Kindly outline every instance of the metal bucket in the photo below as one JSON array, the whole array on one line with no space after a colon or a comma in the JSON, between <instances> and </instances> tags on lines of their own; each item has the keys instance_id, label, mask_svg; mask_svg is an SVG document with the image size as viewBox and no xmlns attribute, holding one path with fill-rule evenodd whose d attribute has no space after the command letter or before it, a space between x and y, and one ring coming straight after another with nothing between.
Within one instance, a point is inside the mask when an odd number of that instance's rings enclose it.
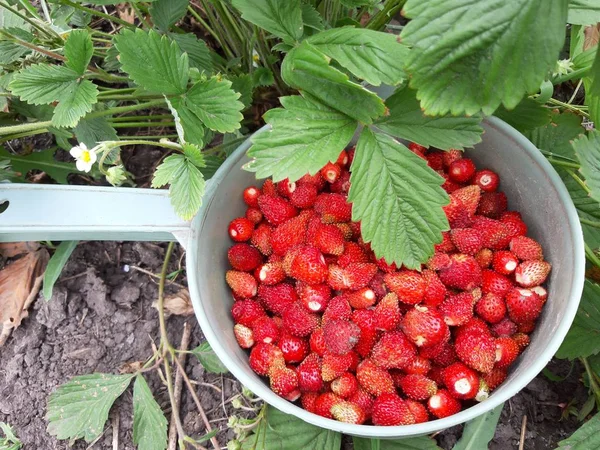
<instances>
[{"instance_id":1,"label":"metal bucket","mask_svg":"<svg viewBox=\"0 0 600 450\"><path fill-rule=\"evenodd\" d=\"M224 280L224 273L228 269L227 250L231 244L227 231L229 221L244 214L245 208L241 193L245 187L256 183L253 175L240 169L247 160L246 153L251 144L248 140L232 154L207 185L203 206L191 223L182 222L172 211L166 191L138 189L71 186L9 184L0 186L0 202L9 200L8 209L0 215L0 241L46 240L179 240L187 250L186 256L188 281L195 313L208 342L233 375L257 395L276 408L317 426L357 436L385 438L397 438L427 434L468 421L496 407L519 392L541 371L560 346L575 316L584 283L585 257L582 231L574 205L559 176L539 151L520 133L500 120L492 117L484 120L483 142L465 153L481 168L491 168L501 175L501 188L508 196L510 208L521 212L532 236L543 245L546 259L554 265L548 283L549 297L529 346L512 367L508 378L487 400L450 417L421 424L388 427L346 424L313 414L273 393L264 379L255 374L248 365L248 353L241 349L234 338L230 308L233 301L230 291Z\"/></svg>"}]
</instances>

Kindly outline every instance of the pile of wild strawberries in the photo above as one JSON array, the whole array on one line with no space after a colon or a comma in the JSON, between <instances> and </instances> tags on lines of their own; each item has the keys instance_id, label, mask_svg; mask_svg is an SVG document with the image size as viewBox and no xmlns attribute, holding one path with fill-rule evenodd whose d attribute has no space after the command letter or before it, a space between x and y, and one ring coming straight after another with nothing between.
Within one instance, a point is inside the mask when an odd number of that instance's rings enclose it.
<instances>
[{"instance_id":1,"label":"pile of wild strawberries","mask_svg":"<svg viewBox=\"0 0 600 450\"><path fill-rule=\"evenodd\" d=\"M443 187L450 195L450 204L444 208L451 228L421 271L409 270L376 258L368 243L361 240L360 223L351 222L351 204L346 202L354 148L342 152L336 163L329 163L316 175L306 175L296 182L266 180L261 188L247 187L242 195L248 207L245 216L232 220L227 231L235 243L227 253L232 268L225 276L235 299L232 309L235 336L241 348L250 349L249 364L257 374L269 377L271 390L289 401L300 401L304 409L322 416L354 424L370 423L384 426L412 424L449 416L476 401L481 401L507 377L507 370L528 342L548 295L542 285L552 267L544 260L541 245L526 235L527 227L518 211L508 211L506 194L497 191L500 177L490 170L476 171L475 165L458 151L431 151L412 143L409 148L446 179Z\"/></svg>"}]
</instances>

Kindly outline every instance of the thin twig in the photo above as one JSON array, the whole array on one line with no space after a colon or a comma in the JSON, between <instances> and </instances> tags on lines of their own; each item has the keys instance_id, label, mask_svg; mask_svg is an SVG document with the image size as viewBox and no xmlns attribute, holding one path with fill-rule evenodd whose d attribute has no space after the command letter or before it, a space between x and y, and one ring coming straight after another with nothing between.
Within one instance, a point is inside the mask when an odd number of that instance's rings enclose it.
<instances>
[{"instance_id":1,"label":"thin twig","mask_svg":"<svg viewBox=\"0 0 600 450\"><path fill-rule=\"evenodd\" d=\"M524 449L527 420L527 415L524 415L522 420L522 424L520 437L519 450L523 450Z\"/></svg>"},{"instance_id":2,"label":"thin twig","mask_svg":"<svg viewBox=\"0 0 600 450\"><path fill-rule=\"evenodd\" d=\"M180 348L183 352L179 354L178 359L182 366L185 366L186 353L184 353L188 348L191 337L191 328L187 322L185 321L181 341ZM171 422L169 430L168 450L176 450L177 442L177 429L175 425L174 410L172 413ZM174 389L175 399L179 406L181 403L182 381L182 370L178 367L175 378L175 385Z\"/></svg>"},{"instance_id":3,"label":"thin twig","mask_svg":"<svg viewBox=\"0 0 600 450\"><path fill-rule=\"evenodd\" d=\"M120 416L118 408L116 408L112 418L112 444L113 450L119 450L119 434L120 420Z\"/></svg>"},{"instance_id":4,"label":"thin twig","mask_svg":"<svg viewBox=\"0 0 600 450\"><path fill-rule=\"evenodd\" d=\"M152 277L156 279L160 279L160 276L155 274L152 272L142 268L134 265L130 265L130 269L133 269L140 272ZM165 280L166 283L176 286L182 289L186 289L186 286L170 280Z\"/></svg>"}]
</instances>

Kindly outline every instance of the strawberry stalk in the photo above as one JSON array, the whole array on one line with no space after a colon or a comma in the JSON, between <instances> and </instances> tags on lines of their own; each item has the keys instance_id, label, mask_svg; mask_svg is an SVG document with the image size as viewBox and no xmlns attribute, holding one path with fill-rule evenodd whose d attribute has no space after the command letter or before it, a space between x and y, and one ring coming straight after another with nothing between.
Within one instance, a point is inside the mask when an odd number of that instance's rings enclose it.
<instances>
[{"instance_id":1,"label":"strawberry stalk","mask_svg":"<svg viewBox=\"0 0 600 450\"><path fill-rule=\"evenodd\" d=\"M598 384L600 380L591 368L587 358L583 357L579 359L583 364L586 370L589 379L590 385L596 400L596 405L600 410L600 385Z\"/></svg>"}]
</instances>

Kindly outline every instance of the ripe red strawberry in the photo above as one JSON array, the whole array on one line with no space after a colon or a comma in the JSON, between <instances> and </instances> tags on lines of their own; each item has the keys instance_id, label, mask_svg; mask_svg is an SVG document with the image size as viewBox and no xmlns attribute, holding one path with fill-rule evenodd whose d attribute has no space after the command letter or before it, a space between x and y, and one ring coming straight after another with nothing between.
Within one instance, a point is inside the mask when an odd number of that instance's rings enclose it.
<instances>
[{"instance_id":1,"label":"ripe red strawberry","mask_svg":"<svg viewBox=\"0 0 600 450\"><path fill-rule=\"evenodd\" d=\"M322 358L326 350L325 341L324 342L323 332L322 328L317 328L310 336L309 343L311 352L318 354Z\"/></svg>"},{"instance_id":2,"label":"ripe red strawberry","mask_svg":"<svg viewBox=\"0 0 600 450\"><path fill-rule=\"evenodd\" d=\"M317 328L319 321L318 316L309 312L297 302L287 308L282 314L284 329L294 335L300 337L308 336Z\"/></svg>"},{"instance_id":3,"label":"ripe red strawberry","mask_svg":"<svg viewBox=\"0 0 600 450\"><path fill-rule=\"evenodd\" d=\"M377 329L389 331L396 329L401 319L401 315L399 307L398 298L395 293L390 293L383 297L376 306L374 315L375 325Z\"/></svg>"},{"instance_id":4,"label":"ripe red strawberry","mask_svg":"<svg viewBox=\"0 0 600 450\"><path fill-rule=\"evenodd\" d=\"M518 356L520 352L520 347L512 338L508 337L502 337L496 339L496 363L495 367L500 368L506 368L511 365Z\"/></svg>"},{"instance_id":5,"label":"ripe red strawberry","mask_svg":"<svg viewBox=\"0 0 600 450\"><path fill-rule=\"evenodd\" d=\"M249 364L253 371L260 375L266 376L272 367L279 366L285 367L285 361L281 350L273 344L257 343L251 350L249 358Z\"/></svg>"},{"instance_id":6,"label":"ripe red strawberry","mask_svg":"<svg viewBox=\"0 0 600 450\"><path fill-rule=\"evenodd\" d=\"M459 200L468 216L472 218L475 214L479 203L481 195L481 191L478 186L474 185L470 185L455 191L450 195L451 197Z\"/></svg>"},{"instance_id":7,"label":"ripe red strawberry","mask_svg":"<svg viewBox=\"0 0 600 450\"><path fill-rule=\"evenodd\" d=\"M323 386L323 381L321 377L321 360L317 354L311 353L300 363L296 371L298 379L298 385L301 392L317 392L321 390Z\"/></svg>"},{"instance_id":8,"label":"ripe red strawberry","mask_svg":"<svg viewBox=\"0 0 600 450\"><path fill-rule=\"evenodd\" d=\"M447 293L447 289L441 281L435 271L429 270L424 270L422 274L426 286L423 298L423 303L425 306L434 307L438 306L445 298Z\"/></svg>"},{"instance_id":9,"label":"ripe red strawberry","mask_svg":"<svg viewBox=\"0 0 600 450\"><path fill-rule=\"evenodd\" d=\"M366 414L359 405L347 401L343 401L331 407L331 413L333 417L337 420L345 423L354 424L361 424L365 422L366 418Z\"/></svg>"},{"instance_id":10,"label":"ripe red strawberry","mask_svg":"<svg viewBox=\"0 0 600 450\"><path fill-rule=\"evenodd\" d=\"M439 419L447 417L457 413L460 411L462 406L460 402L452 396L448 390L441 389L428 400L428 408L432 415Z\"/></svg>"},{"instance_id":11,"label":"ripe red strawberry","mask_svg":"<svg viewBox=\"0 0 600 450\"><path fill-rule=\"evenodd\" d=\"M307 183L301 183L297 184L296 188L290 195L290 203L295 207L300 209L304 209L311 208L314 204L318 195L318 190L316 185Z\"/></svg>"},{"instance_id":12,"label":"ripe red strawberry","mask_svg":"<svg viewBox=\"0 0 600 450\"><path fill-rule=\"evenodd\" d=\"M455 398L463 400L467 400L475 398L479 390L480 382L479 375L473 370L462 363L458 362L445 368L442 374L444 380L444 384L447 388L449 393Z\"/></svg>"},{"instance_id":13,"label":"ripe red strawberry","mask_svg":"<svg viewBox=\"0 0 600 450\"><path fill-rule=\"evenodd\" d=\"M258 290L256 279L251 275L247 273L233 270L229 270L226 274L226 281L235 294L244 298L250 298L256 296Z\"/></svg>"},{"instance_id":14,"label":"ripe red strawberry","mask_svg":"<svg viewBox=\"0 0 600 450\"><path fill-rule=\"evenodd\" d=\"M528 335L523 333L517 333L511 336L512 338L519 346L522 349L526 348L529 344L530 343L530 339Z\"/></svg>"},{"instance_id":15,"label":"ripe red strawberry","mask_svg":"<svg viewBox=\"0 0 600 450\"><path fill-rule=\"evenodd\" d=\"M483 379L490 390L494 390L504 382L507 377L507 373L505 369L498 368L494 368L490 373L483 375Z\"/></svg>"},{"instance_id":16,"label":"ripe red strawberry","mask_svg":"<svg viewBox=\"0 0 600 450\"><path fill-rule=\"evenodd\" d=\"M344 247L343 253L339 256L338 261L338 265L343 268L347 267L350 263L366 263L370 262L368 255L364 251L361 246L354 242L345 242Z\"/></svg>"},{"instance_id":17,"label":"ripe red strawberry","mask_svg":"<svg viewBox=\"0 0 600 450\"><path fill-rule=\"evenodd\" d=\"M372 413L372 420L374 425L383 426L410 425L415 423L415 418L406 404L396 393L390 392L378 396L373 404Z\"/></svg>"},{"instance_id":18,"label":"ripe red strawberry","mask_svg":"<svg viewBox=\"0 0 600 450\"><path fill-rule=\"evenodd\" d=\"M245 243L239 243L232 246L228 251L228 259L233 269L238 271L249 272L253 270L260 265L262 261L262 257L259 251L255 248Z\"/></svg>"},{"instance_id":19,"label":"ripe red strawberry","mask_svg":"<svg viewBox=\"0 0 600 450\"><path fill-rule=\"evenodd\" d=\"M448 168L453 162L458 160L462 158L464 153L460 150L455 149L451 149L445 152L442 152L444 168Z\"/></svg>"},{"instance_id":20,"label":"ripe red strawberry","mask_svg":"<svg viewBox=\"0 0 600 450\"><path fill-rule=\"evenodd\" d=\"M300 395L298 388L298 378L295 371L284 366L274 366L269 370L270 386L275 393L283 397L295 396L295 391L297 391L297 399Z\"/></svg>"},{"instance_id":21,"label":"ripe red strawberry","mask_svg":"<svg viewBox=\"0 0 600 450\"><path fill-rule=\"evenodd\" d=\"M427 148L421 145L414 142L410 142L408 145L408 149L412 152L418 154L420 154L420 156L424 156L424 155L427 150Z\"/></svg>"},{"instance_id":22,"label":"ripe red strawberry","mask_svg":"<svg viewBox=\"0 0 600 450\"><path fill-rule=\"evenodd\" d=\"M294 336L287 332L283 331L279 340L278 345L282 352L285 360L287 364L298 363L304 360L309 353L309 343L304 339Z\"/></svg>"},{"instance_id":23,"label":"ripe red strawberry","mask_svg":"<svg viewBox=\"0 0 600 450\"><path fill-rule=\"evenodd\" d=\"M321 176L329 183L334 183L340 176L342 172L341 168L339 165L329 162L320 170Z\"/></svg>"},{"instance_id":24,"label":"ripe red strawberry","mask_svg":"<svg viewBox=\"0 0 600 450\"><path fill-rule=\"evenodd\" d=\"M351 353L349 353L342 355L337 355L327 351L323 354L322 365L322 370L321 374L323 381L329 382L343 375L349 369L353 362L353 357Z\"/></svg>"},{"instance_id":25,"label":"ripe red strawberry","mask_svg":"<svg viewBox=\"0 0 600 450\"><path fill-rule=\"evenodd\" d=\"M482 272L480 266L472 256L463 254L454 254L450 256L451 262L449 267L440 270L438 274L441 281L448 287L463 290L471 290L481 285L482 281Z\"/></svg>"},{"instance_id":26,"label":"ripe red strawberry","mask_svg":"<svg viewBox=\"0 0 600 450\"><path fill-rule=\"evenodd\" d=\"M443 159L443 152L439 151L429 151L425 156L428 166L432 169L436 171L443 170L444 166Z\"/></svg>"},{"instance_id":27,"label":"ripe red strawberry","mask_svg":"<svg viewBox=\"0 0 600 450\"><path fill-rule=\"evenodd\" d=\"M480 230L469 228L456 228L451 231L451 238L453 243L460 253L471 255L475 255L482 249L483 245L482 234Z\"/></svg>"},{"instance_id":28,"label":"ripe red strawberry","mask_svg":"<svg viewBox=\"0 0 600 450\"><path fill-rule=\"evenodd\" d=\"M331 319L324 324L323 328L324 338L327 350L337 355L342 355L346 354L355 346L359 339L360 335L360 329L357 325L350 321L344 320Z\"/></svg>"},{"instance_id":29,"label":"ripe red strawberry","mask_svg":"<svg viewBox=\"0 0 600 450\"><path fill-rule=\"evenodd\" d=\"M304 212L299 215L288 220L276 227L271 234L271 246L274 254L283 256L292 248L305 243L307 224L310 217L310 213Z\"/></svg>"},{"instance_id":30,"label":"ripe red strawberry","mask_svg":"<svg viewBox=\"0 0 600 450\"><path fill-rule=\"evenodd\" d=\"M437 170L439 171L435 171L445 180L441 187L449 194L450 194L461 188L462 186L461 184L451 181L448 175L442 170Z\"/></svg>"},{"instance_id":31,"label":"ripe red strawberry","mask_svg":"<svg viewBox=\"0 0 600 450\"><path fill-rule=\"evenodd\" d=\"M439 305L439 311L443 314L445 323L450 326L458 326L463 325L469 321L473 316L473 311L474 303L473 294L470 292L462 292L455 295L448 295L444 301Z\"/></svg>"},{"instance_id":32,"label":"ripe red strawberry","mask_svg":"<svg viewBox=\"0 0 600 450\"><path fill-rule=\"evenodd\" d=\"M414 418L414 423L423 423L429 421L429 415L426 407L420 402L409 399L405 400L406 405L409 409Z\"/></svg>"},{"instance_id":33,"label":"ripe red strawberry","mask_svg":"<svg viewBox=\"0 0 600 450\"><path fill-rule=\"evenodd\" d=\"M517 236L510 240L510 249L515 255L518 258L525 261L530 260L543 260L543 251L541 246L538 242L531 238L524 236Z\"/></svg>"},{"instance_id":34,"label":"ripe red strawberry","mask_svg":"<svg viewBox=\"0 0 600 450\"><path fill-rule=\"evenodd\" d=\"M520 217L520 214L512 211L503 214L500 220L504 223L509 236L513 238L517 236L524 236L527 234L528 228L527 226ZM519 216L511 214L513 213L519 214L517 215Z\"/></svg>"},{"instance_id":35,"label":"ripe red strawberry","mask_svg":"<svg viewBox=\"0 0 600 450\"><path fill-rule=\"evenodd\" d=\"M480 230L482 232L483 246L495 250L501 250L507 247L513 236L511 232L511 228L505 223L497 220L482 216L476 216L473 222L473 228Z\"/></svg>"},{"instance_id":36,"label":"ripe red strawberry","mask_svg":"<svg viewBox=\"0 0 600 450\"><path fill-rule=\"evenodd\" d=\"M259 207L267 221L273 225L279 225L297 215L297 209L287 201L280 197L265 195L261 195L258 200Z\"/></svg>"},{"instance_id":37,"label":"ripe red strawberry","mask_svg":"<svg viewBox=\"0 0 600 450\"><path fill-rule=\"evenodd\" d=\"M518 328L518 332L522 333L529 334L533 332L536 326L536 325L535 321L527 321L529 322L524 322L517 324Z\"/></svg>"},{"instance_id":38,"label":"ripe red strawberry","mask_svg":"<svg viewBox=\"0 0 600 450\"><path fill-rule=\"evenodd\" d=\"M447 218L449 223L452 228L457 227L469 227L472 222L472 216L465 208L461 200L453 195L457 191L453 191L449 197L450 203L442 208Z\"/></svg>"},{"instance_id":39,"label":"ripe red strawberry","mask_svg":"<svg viewBox=\"0 0 600 450\"><path fill-rule=\"evenodd\" d=\"M509 251L498 251L494 253L492 265L494 270L499 273L503 275L509 275L513 273L517 266L519 262L517 257L513 253Z\"/></svg>"},{"instance_id":40,"label":"ripe red strawberry","mask_svg":"<svg viewBox=\"0 0 600 450\"><path fill-rule=\"evenodd\" d=\"M306 173L303 177L298 180L297 185L306 184L311 184L317 187L320 192L325 186L326 182L322 177L319 172L318 172L313 175L307 174Z\"/></svg>"},{"instance_id":41,"label":"ripe red strawberry","mask_svg":"<svg viewBox=\"0 0 600 450\"><path fill-rule=\"evenodd\" d=\"M252 329L254 340L257 342L269 343L276 344L279 338L280 332L279 328L273 318L262 316L255 321L252 325Z\"/></svg>"},{"instance_id":42,"label":"ripe red strawberry","mask_svg":"<svg viewBox=\"0 0 600 450\"><path fill-rule=\"evenodd\" d=\"M296 290L303 306L310 311L317 312L323 311L327 306L331 298L331 290L327 284L316 284L310 285L299 281L296 286Z\"/></svg>"},{"instance_id":43,"label":"ripe red strawberry","mask_svg":"<svg viewBox=\"0 0 600 450\"><path fill-rule=\"evenodd\" d=\"M492 250L485 248L481 250L475 255L475 258L481 268L484 269L489 268L493 261L493 254Z\"/></svg>"},{"instance_id":44,"label":"ripe red strawberry","mask_svg":"<svg viewBox=\"0 0 600 450\"><path fill-rule=\"evenodd\" d=\"M357 405L364 411L367 419L371 416L373 404L375 399L368 393L359 386L355 393L348 398L348 401Z\"/></svg>"},{"instance_id":45,"label":"ripe red strawberry","mask_svg":"<svg viewBox=\"0 0 600 450\"><path fill-rule=\"evenodd\" d=\"M456 247L452 241L451 236L449 231L442 231L442 242L434 246L436 252L445 253L450 253L456 251Z\"/></svg>"},{"instance_id":46,"label":"ripe red strawberry","mask_svg":"<svg viewBox=\"0 0 600 450\"><path fill-rule=\"evenodd\" d=\"M492 334L497 337L506 337L514 335L517 331L517 325L507 317L505 317L499 322L495 324L491 327Z\"/></svg>"},{"instance_id":47,"label":"ripe red strawberry","mask_svg":"<svg viewBox=\"0 0 600 450\"><path fill-rule=\"evenodd\" d=\"M512 281L508 278L502 275L490 270L483 270L482 275L482 281L481 288L483 294L492 293L499 295L500 297L504 297L508 291L514 287Z\"/></svg>"},{"instance_id":48,"label":"ripe red strawberry","mask_svg":"<svg viewBox=\"0 0 600 450\"><path fill-rule=\"evenodd\" d=\"M490 170L482 170L475 173L473 183L478 185L482 191L487 192L494 192L498 189L499 183L499 176L494 172Z\"/></svg>"},{"instance_id":49,"label":"ripe red strawberry","mask_svg":"<svg viewBox=\"0 0 600 450\"><path fill-rule=\"evenodd\" d=\"M416 375L407 375L401 378L399 383L402 390L406 396L414 400L426 400L436 393L438 388L436 382L422 375Z\"/></svg>"},{"instance_id":50,"label":"ripe red strawberry","mask_svg":"<svg viewBox=\"0 0 600 450\"><path fill-rule=\"evenodd\" d=\"M260 189L254 186L248 186L243 192L243 198L245 203L250 207L257 208L258 206L258 198L261 194Z\"/></svg>"},{"instance_id":51,"label":"ripe red strawberry","mask_svg":"<svg viewBox=\"0 0 600 450\"><path fill-rule=\"evenodd\" d=\"M439 388L443 387L443 372L444 368L433 364L427 376L434 381L435 381Z\"/></svg>"},{"instance_id":52,"label":"ripe red strawberry","mask_svg":"<svg viewBox=\"0 0 600 450\"><path fill-rule=\"evenodd\" d=\"M479 300L475 306L475 311L479 317L489 323L495 324L500 322L505 317L507 309L504 301L502 297L496 294L491 293L487 293Z\"/></svg>"},{"instance_id":53,"label":"ripe red strawberry","mask_svg":"<svg viewBox=\"0 0 600 450\"><path fill-rule=\"evenodd\" d=\"M378 333L375 322L375 314L373 310L361 309L363 310L357 310L352 313L352 321L359 327L361 331L359 340L354 349L361 357L365 357L369 355L376 342L378 337Z\"/></svg>"},{"instance_id":54,"label":"ripe red strawberry","mask_svg":"<svg viewBox=\"0 0 600 450\"><path fill-rule=\"evenodd\" d=\"M290 276L298 280L311 284L316 284L323 283L327 278L327 273L328 273L326 261L321 253L317 248L310 246L300 246L296 252L290 267Z\"/></svg>"},{"instance_id":55,"label":"ripe red strawberry","mask_svg":"<svg viewBox=\"0 0 600 450\"><path fill-rule=\"evenodd\" d=\"M365 287L367 288L360 289L356 291L350 292L347 296L348 301L352 308L359 309L364 309L373 306L377 300L375 293L371 288Z\"/></svg>"},{"instance_id":56,"label":"ripe red strawberry","mask_svg":"<svg viewBox=\"0 0 600 450\"><path fill-rule=\"evenodd\" d=\"M406 367L404 369L405 374L412 374L427 375L431 367L431 363L429 359L424 358L419 355L417 355L413 361Z\"/></svg>"},{"instance_id":57,"label":"ripe red strawberry","mask_svg":"<svg viewBox=\"0 0 600 450\"><path fill-rule=\"evenodd\" d=\"M544 261L539 261L529 260L521 263L515 270L515 279L518 284L523 287L528 288L540 285L540 284L544 283L551 269L551 264Z\"/></svg>"},{"instance_id":58,"label":"ripe red strawberry","mask_svg":"<svg viewBox=\"0 0 600 450\"><path fill-rule=\"evenodd\" d=\"M254 300L238 300L232 306L231 313L235 323L239 323L248 327L252 327L254 321L261 317L265 316L265 313L260 303Z\"/></svg>"},{"instance_id":59,"label":"ripe red strawberry","mask_svg":"<svg viewBox=\"0 0 600 450\"><path fill-rule=\"evenodd\" d=\"M261 266L256 270L255 275L262 284L263 285L275 285L281 282L286 278L286 274L284 270L282 262L278 261L276 262L269 262Z\"/></svg>"},{"instance_id":60,"label":"ripe red strawberry","mask_svg":"<svg viewBox=\"0 0 600 450\"><path fill-rule=\"evenodd\" d=\"M254 344L253 334L251 329L244 325L238 323L234 327L234 335L238 343L241 348L247 349L251 348Z\"/></svg>"},{"instance_id":61,"label":"ripe red strawberry","mask_svg":"<svg viewBox=\"0 0 600 450\"><path fill-rule=\"evenodd\" d=\"M263 215L259 208L247 208L246 212L245 213L245 218L251 221L255 225L260 223L263 219Z\"/></svg>"},{"instance_id":62,"label":"ripe red strawberry","mask_svg":"<svg viewBox=\"0 0 600 450\"><path fill-rule=\"evenodd\" d=\"M396 368L397 369L404 369L414 360L417 354L415 347L404 334L402 331L386 332L375 345L371 354L371 360L377 365L386 369Z\"/></svg>"},{"instance_id":63,"label":"ripe red strawberry","mask_svg":"<svg viewBox=\"0 0 600 450\"><path fill-rule=\"evenodd\" d=\"M451 180L460 183L467 183L475 175L476 169L475 165L471 159L466 158L462 158L451 163L448 169L448 174Z\"/></svg>"},{"instance_id":64,"label":"ripe red strawberry","mask_svg":"<svg viewBox=\"0 0 600 450\"><path fill-rule=\"evenodd\" d=\"M356 373L357 380L362 388L371 395L378 396L384 393L391 393L395 392L395 389L393 381L388 371L378 366L370 359L364 359L358 366Z\"/></svg>"},{"instance_id":65,"label":"ripe red strawberry","mask_svg":"<svg viewBox=\"0 0 600 450\"><path fill-rule=\"evenodd\" d=\"M333 418L331 411L334 405L338 404L344 401L332 392L328 392L318 396L315 402L315 413L319 415L330 419Z\"/></svg>"},{"instance_id":66,"label":"ripe red strawberry","mask_svg":"<svg viewBox=\"0 0 600 450\"><path fill-rule=\"evenodd\" d=\"M375 264L367 263L351 263L345 268L335 265L330 265L329 267L328 284L335 290L357 290L367 286L377 271L377 267Z\"/></svg>"},{"instance_id":67,"label":"ripe red strawberry","mask_svg":"<svg viewBox=\"0 0 600 450\"><path fill-rule=\"evenodd\" d=\"M346 171L342 171L341 175L335 182L331 184L330 189L332 193L336 193L343 194L347 195L349 191L350 187L350 172Z\"/></svg>"},{"instance_id":68,"label":"ripe red strawberry","mask_svg":"<svg viewBox=\"0 0 600 450\"><path fill-rule=\"evenodd\" d=\"M254 231L251 238L251 242L263 255L267 256L271 255L272 251L271 242L271 237L272 229L269 225L265 224L260 224Z\"/></svg>"},{"instance_id":69,"label":"ripe red strawberry","mask_svg":"<svg viewBox=\"0 0 600 450\"><path fill-rule=\"evenodd\" d=\"M231 221L228 228L229 236L236 242L245 242L251 239L254 228L254 223L244 217L240 217Z\"/></svg>"},{"instance_id":70,"label":"ripe red strawberry","mask_svg":"<svg viewBox=\"0 0 600 450\"><path fill-rule=\"evenodd\" d=\"M341 231L343 236L345 240L352 239L354 233L352 228L349 223L337 223L333 225L335 226Z\"/></svg>"},{"instance_id":71,"label":"ripe red strawberry","mask_svg":"<svg viewBox=\"0 0 600 450\"><path fill-rule=\"evenodd\" d=\"M350 222L351 218L351 213L352 207L350 203L347 203L346 199L343 195L334 193L323 193L318 196L314 205L314 210L321 216L324 223Z\"/></svg>"},{"instance_id":72,"label":"ripe red strawberry","mask_svg":"<svg viewBox=\"0 0 600 450\"><path fill-rule=\"evenodd\" d=\"M494 340L490 335L481 333L476 331L464 331L457 334L455 338L455 351L459 359L468 366L480 372L487 373L491 371L494 365L495 359L495 344Z\"/></svg>"},{"instance_id":73,"label":"ripe red strawberry","mask_svg":"<svg viewBox=\"0 0 600 450\"><path fill-rule=\"evenodd\" d=\"M263 306L274 314L281 315L290 307L297 302L298 297L292 285L288 283L281 283L273 286L261 285L258 290L258 296Z\"/></svg>"},{"instance_id":74,"label":"ripe red strawberry","mask_svg":"<svg viewBox=\"0 0 600 450\"><path fill-rule=\"evenodd\" d=\"M440 344L437 345L441 347L436 354L432 357L432 361L438 366L442 367L446 367L458 361L452 344L446 342L440 346ZM425 348L424 351L429 349Z\"/></svg>"},{"instance_id":75,"label":"ripe red strawberry","mask_svg":"<svg viewBox=\"0 0 600 450\"><path fill-rule=\"evenodd\" d=\"M343 233L336 225L330 224L319 224L316 230L315 237L315 242L317 246L324 254L339 255L343 254L345 241Z\"/></svg>"},{"instance_id":76,"label":"ripe red strawberry","mask_svg":"<svg viewBox=\"0 0 600 450\"><path fill-rule=\"evenodd\" d=\"M536 293L544 303L546 302L548 295L547 291L544 287L540 286L537 286L530 288L530 290Z\"/></svg>"},{"instance_id":77,"label":"ripe red strawberry","mask_svg":"<svg viewBox=\"0 0 600 450\"><path fill-rule=\"evenodd\" d=\"M319 396L319 392L303 392L300 398L302 408L309 412L316 414L316 401Z\"/></svg>"},{"instance_id":78,"label":"ripe red strawberry","mask_svg":"<svg viewBox=\"0 0 600 450\"><path fill-rule=\"evenodd\" d=\"M479 318L475 317L468 321L465 325L458 327L455 332L456 335L467 332L473 332L477 334L483 334L491 336L491 332L488 324Z\"/></svg>"},{"instance_id":79,"label":"ripe red strawberry","mask_svg":"<svg viewBox=\"0 0 600 450\"><path fill-rule=\"evenodd\" d=\"M263 195L272 196L276 196L277 194L276 186L272 179L269 178L264 181L262 188L262 193Z\"/></svg>"},{"instance_id":80,"label":"ripe red strawberry","mask_svg":"<svg viewBox=\"0 0 600 450\"><path fill-rule=\"evenodd\" d=\"M514 288L508 292L505 299L510 319L517 324L536 320L542 310L544 303L537 294L528 289L520 288Z\"/></svg>"},{"instance_id":81,"label":"ripe red strawberry","mask_svg":"<svg viewBox=\"0 0 600 450\"><path fill-rule=\"evenodd\" d=\"M418 306L408 311L402 321L401 327L406 336L419 347L432 347L444 341L449 332L448 327L444 321L442 314L438 310L421 306Z\"/></svg>"},{"instance_id":82,"label":"ripe red strawberry","mask_svg":"<svg viewBox=\"0 0 600 450\"><path fill-rule=\"evenodd\" d=\"M438 271L449 268L452 263L451 256L445 253L436 252L427 262L427 268L431 270Z\"/></svg>"},{"instance_id":83,"label":"ripe red strawberry","mask_svg":"<svg viewBox=\"0 0 600 450\"><path fill-rule=\"evenodd\" d=\"M399 301L411 305L419 304L423 299L426 288L426 283L422 276L418 272L409 270L402 270L394 273L389 273L384 276L384 281L390 291L391 291L397 295Z\"/></svg>"},{"instance_id":84,"label":"ripe red strawberry","mask_svg":"<svg viewBox=\"0 0 600 450\"><path fill-rule=\"evenodd\" d=\"M398 271L397 265L394 263L390 264L384 259L386 258L378 258L376 262L378 269L382 271L386 274L393 273Z\"/></svg>"},{"instance_id":85,"label":"ripe red strawberry","mask_svg":"<svg viewBox=\"0 0 600 450\"><path fill-rule=\"evenodd\" d=\"M276 183L276 187L277 193L283 197L288 198L290 198L291 194L295 191L296 187L296 183L294 182L290 182L288 178L284 178L286 179L280 181Z\"/></svg>"},{"instance_id":86,"label":"ripe red strawberry","mask_svg":"<svg viewBox=\"0 0 600 450\"><path fill-rule=\"evenodd\" d=\"M341 376L332 381L331 385L331 389L334 393L342 398L346 399L355 394L358 389L358 382L355 376L350 373L346 372Z\"/></svg>"},{"instance_id":87,"label":"ripe red strawberry","mask_svg":"<svg viewBox=\"0 0 600 450\"><path fill-rule=\"evenodd\" d=\"M484 192L481 196L479 206L477 210L477 214L494 219L498 219L502 213L506 211L508 203L506 195L502 192Z\"/></svg>"},{"instance_id":88,"label":"ripe red strawberry","mask_svg":"<svg viewBox=\"0 0 600 450\"><path fill-rule=\"evenodd\" d=\"M336 162L340 167L345 168L349 167L351 160L349 153L350 150L354 153L354 147L351 149L346 150L342 150L339 155L336 161Z\"/></svg>"}]
</instances>

